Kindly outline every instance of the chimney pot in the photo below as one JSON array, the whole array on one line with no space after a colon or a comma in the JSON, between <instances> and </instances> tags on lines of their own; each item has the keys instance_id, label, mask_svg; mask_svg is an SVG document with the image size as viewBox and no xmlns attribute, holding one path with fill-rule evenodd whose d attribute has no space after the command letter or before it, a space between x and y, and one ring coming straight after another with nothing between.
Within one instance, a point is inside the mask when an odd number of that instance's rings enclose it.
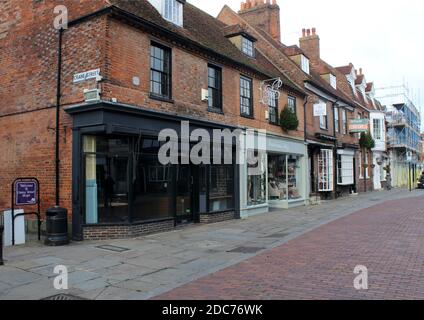
<instances>
[{"instance_id":1,"label":"chimney pot","mask_svg":"<svg viewBox=\"0 0 424 320\"><path fill-rule=\"evenodd\" d=\"M362 74L363 71L361 67L359 70L359 74L362 75L363 73Z\"/></svg>"},{"instance_id":2,"label":"chimney pot","mask_svg":"<svg viewBox=\"0 0 424 320\"><path fill-rule=\"evenodd\" d=\"M306 35L306 30L304 27L302 30L302 36L305 37Z\"/></svg>"},{"instance_id":3,"label":"chimney pot","mask_svg":"<svg viewBox=\"0 0 424 320\"><path fill-rule=\"evenodd\" d=\"M311 34L311 30L309 29L307 29L307 36L310 36Z\"/></svg>"},{"instance_id":4,"label":"chimney pot","mask_svg":"<svg viewBox=\"0 0 424 320\"><path fill-rule=\"evenodd\" d=\"M314 28L316 27L312 28L312 34L315 35L316 35L316 28Z\"/></svg>"}]
</instances>

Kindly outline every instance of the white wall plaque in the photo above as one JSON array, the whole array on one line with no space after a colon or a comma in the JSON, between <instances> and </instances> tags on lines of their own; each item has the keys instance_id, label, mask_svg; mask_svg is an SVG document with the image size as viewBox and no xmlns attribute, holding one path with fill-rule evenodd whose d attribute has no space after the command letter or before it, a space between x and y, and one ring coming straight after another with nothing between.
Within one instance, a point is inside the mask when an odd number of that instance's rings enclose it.
<instances>
[{"instance_id":1,"label":"white wall plaque","mask_svg":"<svg viewBox=\"0 0 424 320\"><path fill-rule=\"evenodd\" d=\"M73 81L73 83L77 83L85 81L91 79L96 79L99 75L100 77L100 69L94 69L96 70L92 70L80 73L74 74Z\"/></svg>"},{"instance_id":2,"label":"white wall plaque","mask_svg":"<svg viewBox=\"0 0 424 320\"><path fill-rule=\"evenodd\" d=\"M327 114L327 107L326 103L316 103L318 104L314 104L314 117L326 116Z\"/></svg>"}]
</instances>

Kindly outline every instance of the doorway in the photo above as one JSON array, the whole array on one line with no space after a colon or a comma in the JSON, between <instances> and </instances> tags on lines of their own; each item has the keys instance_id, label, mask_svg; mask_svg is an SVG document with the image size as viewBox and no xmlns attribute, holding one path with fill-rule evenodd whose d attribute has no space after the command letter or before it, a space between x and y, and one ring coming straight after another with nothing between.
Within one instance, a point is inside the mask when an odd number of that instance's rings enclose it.
<instances>
[{"instance_id":1,"label":"doorway","mask_svg":"<svg viewBox=\"0 0 424 320\"><path fill-rule=\"evenodd\" d=\"M192 165L178 165L176 168L176 224L185 224L195 222L196 210L197 205L194 196L196 188L197 182L196 184L197 168Z\"/></svg>"}]
</instances>

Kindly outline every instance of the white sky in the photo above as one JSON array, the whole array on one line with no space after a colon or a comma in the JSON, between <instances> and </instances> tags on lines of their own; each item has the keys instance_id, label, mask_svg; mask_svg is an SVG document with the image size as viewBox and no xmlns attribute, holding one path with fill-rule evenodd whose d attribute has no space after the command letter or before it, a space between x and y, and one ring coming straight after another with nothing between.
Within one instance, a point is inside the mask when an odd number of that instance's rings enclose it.
<instances>
[{"instance_id":1,"label":"white sky","mask_svg":"<svg viewBox=\"0 0 424 320\"><path fill-rule=\"evenodd\" d=\"M416 106L420 108L424 103L424 69L422 65L424 61L424 0L357 0L353 1L327 0L277 0L281 10L282 42L287 45L297 44L302 28L309 28L316 27L321 40L321 57L334 67L348 64L351 61L357 69L362 68L368 82L373 81L377 88L408 83L415 97ZM187 0L191 3L212 15L216 17L222 7L226 4L236 11L239 10L241 0Z\"/></svg>"}]
</instances>

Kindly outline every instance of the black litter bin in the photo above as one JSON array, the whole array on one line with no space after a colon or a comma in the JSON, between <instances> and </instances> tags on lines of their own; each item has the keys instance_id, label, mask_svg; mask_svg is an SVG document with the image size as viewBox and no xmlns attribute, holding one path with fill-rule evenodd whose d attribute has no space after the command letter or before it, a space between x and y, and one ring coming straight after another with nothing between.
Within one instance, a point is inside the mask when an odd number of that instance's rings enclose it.
<instances>
[{"instance_id":1,"label":"black litter bin","mask_svg":"<svg viewBox=\"0 0 424 320\"><path fill-rule=\"evenodd\" d=\"M0 266L4 264L3 259L3 235L4 227L2 226L0 226Z\"/></svg>"},{"instance_id":2,"label":"black litter bin","mask_svg":"<svg viewBox=\"0 0 424 320\"><path fill-rule=\"evenodd\" d=\"M46 210L46 237L45 244L49 246L60 246L69 244L68 230L67 211L66 209L58 207L54 207Z\"/></svg>"}]
</instances>

